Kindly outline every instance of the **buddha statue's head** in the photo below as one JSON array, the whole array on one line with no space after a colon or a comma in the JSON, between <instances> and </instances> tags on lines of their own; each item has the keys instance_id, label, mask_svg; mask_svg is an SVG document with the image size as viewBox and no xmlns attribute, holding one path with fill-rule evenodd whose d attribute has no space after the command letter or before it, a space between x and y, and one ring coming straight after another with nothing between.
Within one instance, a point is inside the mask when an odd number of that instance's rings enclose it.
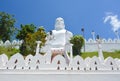
<instances>
[{"instance_id":1,"label":"buddha statue's head","mask_svg":"<svg viewBox=\"0 0 120 81\"><path fill-rule=\"evenodd\" d=\"M55 25L55 30L60 30L65 29L64 19L60 17L59 16L56 20Z\"/></svg>"}]
</instances>

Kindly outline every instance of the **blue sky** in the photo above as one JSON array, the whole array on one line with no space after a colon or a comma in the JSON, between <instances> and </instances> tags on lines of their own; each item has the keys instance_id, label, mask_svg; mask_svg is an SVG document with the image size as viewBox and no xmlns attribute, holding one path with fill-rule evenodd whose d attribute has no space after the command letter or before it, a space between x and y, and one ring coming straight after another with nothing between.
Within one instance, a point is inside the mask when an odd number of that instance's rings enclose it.
<instances>
[{"instance_id":1,"label":"blue sky","mask_svg":"<svg viewBox=\"0 0 120 81\"><path fill-rule=\"evenodd\" d=\"M112 38L116 38L116 36L114 32L114 27L117 27L117 32L118 30L119 32L120 24L120 0L0 0L0 11L3 11L12 14L14 14L17 21L16 23L16 27L20 27L20 24L34 24L38 27L40 26L44 26L47 32L53 29L54 29L55 20L57 17L61 17L64 18L66 29L72 32L73 32L74 36L76 34L82 34L81 29L83 26L85 30L85 38L87 39L92 37L91 32L93 30L94 30L96 35L99 34L101 38L107 38L105 39ZM110 22L113 20L109 18L115 17L116 15L116 19L118 21L114 23ZM106 22L105 20L106 18ZM117 26L116 25L117 23Z\"/></svg>"}]
</instances>

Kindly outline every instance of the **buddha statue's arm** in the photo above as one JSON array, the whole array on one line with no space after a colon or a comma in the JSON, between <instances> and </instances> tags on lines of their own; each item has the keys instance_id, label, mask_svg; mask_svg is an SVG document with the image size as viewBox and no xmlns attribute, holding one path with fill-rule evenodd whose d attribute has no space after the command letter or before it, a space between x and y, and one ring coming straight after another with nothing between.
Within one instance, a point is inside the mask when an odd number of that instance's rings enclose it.
<instances>
[{"instance_id":1,"label":"buddha statue's arm","mask_svg":"<svg viewBox=\"0 0 120 81\"><path fill-rule=\"evenodd\" d=\"M70 44L70 40L72 36L73 38L73 34L71 32L67 31L66 32L66 40L68 44Z\"/></svg>"},{"instance_id":2,"label":"buddha statue's arm","mask_svg":"<svg viewBox=\"0 0 120 81\"><path fill-rule=\"evenodd\" d=\"M47 38L46 36L47 41L50 41L54 39L54 35L53 35L52 31L51 31L47 33Z\"/></svg>"}]
</instances>

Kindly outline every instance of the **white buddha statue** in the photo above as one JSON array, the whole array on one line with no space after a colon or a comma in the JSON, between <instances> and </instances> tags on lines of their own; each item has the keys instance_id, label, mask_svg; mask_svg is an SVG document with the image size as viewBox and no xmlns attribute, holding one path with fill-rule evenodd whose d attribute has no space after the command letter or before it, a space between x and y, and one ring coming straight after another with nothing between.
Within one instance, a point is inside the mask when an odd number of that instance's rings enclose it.
<instances>
[{"instance_id":1,"label":"white buddha statue","mask_svg":"<svg viewBox=\"0 0 120 81\"><path fill-rule=\"evenodd\" d=\"M45 45L45 49L47 53L47 54L51 52L52 56L51 54L52 58L56 55L60 54L64 56L67 61L71 60L70 59L70 58L74 57L72 55L72 44L70 44L70 41L69 41L73 35L73 34L65 29L65 26L63 18L60 17L56 19L55 24L55 29L49 32L48 31L46 46ZM70 57L69 59L68 53L69 51L70 55Z\"/></svg>"},{"instance_id":2,"label":"white buddha statue","mask_svg":"<svg viewBox=\"0 0 120 81\"><path fill-rule=\"evenodd\" d=\"M70 38L74 35L73 34L65 29L65 26L63 18L60 17L56 19L55 28L54 30L53 30L48 33L48 40L49 44L53 47L58 48L65 46L65 44L71 43L69 42Z\"/></svg>"}]
</instances>

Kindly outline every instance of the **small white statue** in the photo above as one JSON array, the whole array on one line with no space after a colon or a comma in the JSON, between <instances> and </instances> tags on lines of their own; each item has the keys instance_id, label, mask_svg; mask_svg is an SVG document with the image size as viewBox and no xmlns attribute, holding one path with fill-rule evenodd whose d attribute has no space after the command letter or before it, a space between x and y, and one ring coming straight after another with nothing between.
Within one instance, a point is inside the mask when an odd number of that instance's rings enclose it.
<instances>
[{"instance_id":1,"label":"small white statue","mask_svg":"<svg viewBox=\"0 0 120 81\"><path fill-rule=\"evenodd\" d=\"M100 60L101 63L104 63L104 58L102 49L101 40L102 39L97 39L98 47L98 56Z\"/></svg>"}]
</instances>

